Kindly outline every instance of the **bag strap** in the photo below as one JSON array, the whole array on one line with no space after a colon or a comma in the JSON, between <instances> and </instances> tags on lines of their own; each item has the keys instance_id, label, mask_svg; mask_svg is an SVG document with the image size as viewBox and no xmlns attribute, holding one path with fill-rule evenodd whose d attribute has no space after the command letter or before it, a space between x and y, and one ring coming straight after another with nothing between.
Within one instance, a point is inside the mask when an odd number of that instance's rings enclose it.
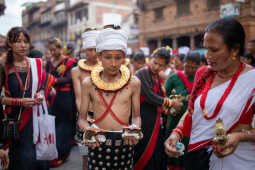
<instances>
[{"instance_id":1,"label":"bag strap","mask_svg":"<svg viewBox=\"0 0 255 170\"><path fill-rule=\"evenodd\" d=\"M18 122L20 120L21 112L21 108L23 107L20 107L19 111ZM28 74L26 78L25 87L24 88L26 89L27 88L27 80ZM25 94L26 90L25 91L24 89L22 96L22 100L25 96Z\"/></svg>"},{"instance_id":2,"label":"bag strap","mask_svg":"<svg viewBox=\"0 0 255 170\"><path fill-rule=\"evenodd\" d=\"M24 89L28 88L27 87L27 77L31 75L28 75L28 72L26 77ZM20 119L21 115L22 107L20 107L18 118L18 122ZM22 96L22 100L24 98L26 90L24 90ZM30 65L26 66L29 67L29 66ZM29 62L28 61L28 63L29 63ZM7 115L6 114L6 116L7 116Z\"/></svg>"}]
</instances>

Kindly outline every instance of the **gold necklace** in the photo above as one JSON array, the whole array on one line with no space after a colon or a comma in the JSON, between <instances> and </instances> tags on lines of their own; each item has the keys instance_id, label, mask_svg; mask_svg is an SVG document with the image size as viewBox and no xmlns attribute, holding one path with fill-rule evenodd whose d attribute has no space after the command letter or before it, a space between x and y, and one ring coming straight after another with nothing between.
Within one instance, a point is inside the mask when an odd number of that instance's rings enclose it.
<instances>
[{"instance_id":1,"label":"gold necklace","mask_svg":"<svg viewBox=\"0 0 255 170\"><path fill-rule=\"evenodd\" d=\"M113 82L106 82L101 79L100 74L103 70L103 67L101 66L96 67L92 70L91 74L91 78L93 83L97 88L106 92L113 92L117 91L121 89L127 85L130 79L131 75L129 70L126 66L122 65L120 68L121 76L121 78Z\"/></svg>"},{"instance_id":2,"label":"gold necklace","mask_svg":"<svg viewBox=\"0 0 255 170\"><path fill-rule=\"evenodd\" d=\"M124 65L128 67L130 63L130 59L128 58L126 58L125 61Z\"/></svg>"},{"instance_id":3,"label":"gold necklace","mask_svg":"<svg viewBox=\"0 0 255 170\"><path fill-rule=\"evenodd\" d=\"M99 66L100 64L101 63L97 62L98 63L92 66L86 64L86 61L88 60L84 59L80 59L78 62L79 69L80 67L82 70L89 71L89 72L93 70L93 68Z\"/></svg>"}]
</instances>

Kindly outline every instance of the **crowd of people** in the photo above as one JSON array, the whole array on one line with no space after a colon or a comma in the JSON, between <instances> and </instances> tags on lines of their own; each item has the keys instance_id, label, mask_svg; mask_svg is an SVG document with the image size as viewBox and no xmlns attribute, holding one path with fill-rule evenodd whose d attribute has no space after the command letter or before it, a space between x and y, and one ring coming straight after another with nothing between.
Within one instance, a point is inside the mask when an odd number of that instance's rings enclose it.
<instances>
[{"instance_id":1,"label":"crowd of people","mask_svg":"<svg viewBox=\"0 0 255 170\"><path fill-rule=\"evenodd\" d=\"M249 41L245 51L246 38L243 26L236 20L232 18L224 18L210 23L204 30L203 46L206 51L205 55L192 51L173 55L171 47L162 47L155 49L149 57L140 51L126 58L128 34L118 26L108 25L101 29L87 28L82 35L83 42L77 58L73 44L69 44L65 47L61 40L57 38L50 39L44 52L39 51L32 46L29 33L21 27L15 27L10 29L6 37L5 49L0 48L0 68L1 102L0 115L1 121L0 137L2 145L0 152L0 157L3 169L16 170L48 170L52 167L59 167L69 158L73 145L78 145L83 162L82 169L105 170L132 170L224 170L255 169L255 131L254 127L255 93L255 72L253 68L255 61L255 40ZM55 135L49 143L55 145L58 155L56 159L38 159L38 149L37 144L44 139L40 138L39 120L45 110L55 117ZM14 137L7 139L3 137L5 133L5 123L8 119L17 124L17 135L15 129L8 128Z\"/></svg>"}]
</instances>

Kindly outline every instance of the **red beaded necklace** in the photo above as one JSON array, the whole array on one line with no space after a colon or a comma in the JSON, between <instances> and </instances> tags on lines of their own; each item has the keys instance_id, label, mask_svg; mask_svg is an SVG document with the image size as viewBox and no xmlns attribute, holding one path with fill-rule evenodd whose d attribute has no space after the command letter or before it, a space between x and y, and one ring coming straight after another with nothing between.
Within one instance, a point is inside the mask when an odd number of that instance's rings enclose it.
<instances>
[{"instance_id":1,"label":"red beaded necklace","mask_svg":"<svg viewBox=\"0 0 255 170\"><path fill-rule=\"evenodd\" d=\"M15 64L13 64L13 68L15 73L20 85L21 90L24 91L28 90L30 83L30 66L28 60L26 60L27 68L27 76L25 84L26 84L26 87L24 87L23 83L17 71Z\"/></svg>"},{"instance_id":2,"label":"red beaded necklace","mask_svg":"<svg viewBox=\"0 0 255 170\"><path fill-rule=\"evenodd\" d=\"M215 72L211 75L202 92L202 95L200 101L200 106L202 110L204 118L208 120L215 118L218 114L223 104L233 88L240 74L243 70L245 67L245 66L242 62L236 72L233 76L228 86L217 104L213 114L211 116L207 116L207 114L205 108L205 103L207 96L208 92L210 89L213 82L213 80L215 76Z\"/></svg>"}]
</instances>

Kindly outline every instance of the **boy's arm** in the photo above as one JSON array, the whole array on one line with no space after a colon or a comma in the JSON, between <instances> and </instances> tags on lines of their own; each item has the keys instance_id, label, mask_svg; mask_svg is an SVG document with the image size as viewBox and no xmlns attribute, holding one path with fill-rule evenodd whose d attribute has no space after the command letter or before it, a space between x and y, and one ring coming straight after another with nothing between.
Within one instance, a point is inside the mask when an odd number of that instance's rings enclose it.
<instances>
[{"instance_id":1,"label":"boy's arm","mask_svg":"<svg viewBox=\"0 0 255 170\"><path fill-rule=\"evenodd\" d=\"M80 76L79 69L78 67L74 67L71 71L72 77L73 86L75 94L75 100L78 112L80 112L81 98L81 83L79 77Z\"/></svg>"},{"instance_id":2,"label":"boy's arm","mask_svg":"<svg viewBox=\"0 0 255 170\"><path fill-rule=\"evenodd\" d=\"M86 78L82 81L81 88L81 98L80 111L78 123L80 129L84 130L83 131L87 130L90 126L87 120L87 114L89 106L90 98L89 90L91 85L90 80L90 78L88 77Z\"/></svg>"},{"instance_id":3,"label":"boy's arm","mask_svg":"<svg viewBox=\"0 0 255 170\"><path fill-rule=\"evenodd\" d=\"M134 78L132 78L134 82L133 81L132 96L132 124L134 124L138 127L141 127L141 123L140 110L140 97L141 87L141 83L139 79L135 76L132 77Z\"/></svg>"}]
</instances>

